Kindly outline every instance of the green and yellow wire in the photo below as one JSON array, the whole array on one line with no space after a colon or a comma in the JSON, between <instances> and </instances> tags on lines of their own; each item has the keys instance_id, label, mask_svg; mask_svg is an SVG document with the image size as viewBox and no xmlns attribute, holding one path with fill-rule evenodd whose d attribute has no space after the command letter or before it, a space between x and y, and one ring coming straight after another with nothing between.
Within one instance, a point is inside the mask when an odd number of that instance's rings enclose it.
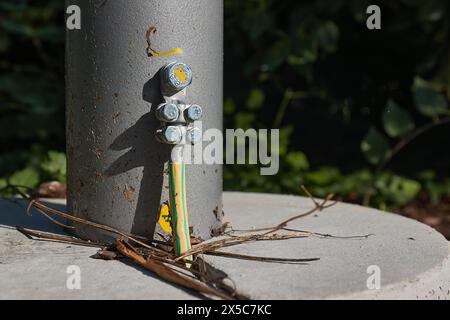
<instances>
[{"instance_id":1,"label":"green and yellow wire","mask_svg":"<svg viewBox=\"0 0 450 320\"><path fill-rule=\"evenodd\" d=\"M185 170L186 166L184 162L180 161L174 162L169 162L169 177L170 207L172 230L172 236L176 255L178 256L190 250L191 248L191 244L189 228L186 194ZM184 259L192 262L192 256L188 256ZM189 261L186 265L190 267Z\"/></svg>"}]
</instances>

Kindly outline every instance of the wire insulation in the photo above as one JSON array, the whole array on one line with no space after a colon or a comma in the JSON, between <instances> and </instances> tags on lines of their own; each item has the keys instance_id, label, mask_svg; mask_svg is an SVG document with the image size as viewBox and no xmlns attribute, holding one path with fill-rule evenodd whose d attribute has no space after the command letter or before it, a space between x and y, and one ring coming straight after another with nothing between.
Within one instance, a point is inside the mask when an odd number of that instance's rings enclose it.
<instances>
[{"instance_id":1,"label":"wire insulation","mask_svg":"<svg viewBox=\"0 0 450 320\"><path fill-rule=\"evenodd\" d=\"M177 255L180 255L190 250L191 246L188 216L186 196L185 167L185 163L181 162L171 162L169 165L169 181L170 201L172 228L172 234L174 243L174 247ZM192 261L192 256L190 256L185 259Z\"/></svg>"}]
</instances>

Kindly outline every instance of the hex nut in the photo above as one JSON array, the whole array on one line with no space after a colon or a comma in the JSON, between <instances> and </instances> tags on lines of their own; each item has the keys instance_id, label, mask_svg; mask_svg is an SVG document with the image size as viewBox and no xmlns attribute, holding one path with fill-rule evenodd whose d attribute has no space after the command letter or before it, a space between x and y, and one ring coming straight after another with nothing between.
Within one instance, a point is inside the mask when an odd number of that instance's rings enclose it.
<instances>
[{"instance_id":1,"label":"hex nut","mask_svg":"<svg viewBox=\"0 0 450 320\"><path fill-rule=\"evenodd\" d=\"M157 137L162 143L171 144L177 144L181 142L182 140L182 133L179 127L175 126L170 126L159 129L158 129L156 133Z\"/></svg>"},{"instance_id":2,"label":"hex nut","mask_svg":"<svg viewBox=\"0 0 450 320\"><path fill-rule=\"evenodd\" d=\"M163 122L172 122L176 121L179 117L180 112L179 111L178 106L172 103L165 103L167 104L162 104L157 108L156 115L159 120Z\"/></svg>"},{"instance_id":3,"label":"hex nut","mask_svg":"<svg viewBox=\"0 0 450 320\"><path fill-rule=\"evenodd\" d=\"M192 122L200 120L202 118L203 114L202 108L198 105L195 104L190 106L185 110L185 117L187 120Z\"/></svg>"}]
</instances>

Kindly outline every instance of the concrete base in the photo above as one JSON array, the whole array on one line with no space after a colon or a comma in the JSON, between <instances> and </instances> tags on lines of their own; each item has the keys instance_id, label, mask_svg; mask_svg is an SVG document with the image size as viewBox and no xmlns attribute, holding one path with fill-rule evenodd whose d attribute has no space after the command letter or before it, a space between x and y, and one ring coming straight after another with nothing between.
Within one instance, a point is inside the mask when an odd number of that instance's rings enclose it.
<instances>
[{"instance_id":1,"label":"concrete base","mask_svg":"<svg viewBox=\"0 0 450 320\"><path fill-rule=\"evenodd\" d=\"M450 299L450 245L446 239L429 227L418 222L396 215L353 205L340 203L335 206L315 215L293 222L289 227L341 236L375 234L367 239L354 240L309 238L246 244L226 249L232 252L255 255L299 258L318 257L322 260L306 265L291 265L239 260L207 256L207 260L224 270L236 284L238 290L254 299ZM24 203L0 200L0 299L198 299L196 294L160 280L143 270L119 261L102 261L88 258L98 249L28 239L13 228L18 225L37 230L62 233L62 229L34 212L32 217L26 216ZM256 194L224 193L225 218L237 229L257 228L274 225L283 220L311 208L311 200L302 197ZM81 267L81 290L68 290L66 284L68 277L67 268L72 265ZM367 288L370 266L380 270L381 290L371 290ZM65 208L63 203L54 206Z\"/></svg>"}]
</instances>

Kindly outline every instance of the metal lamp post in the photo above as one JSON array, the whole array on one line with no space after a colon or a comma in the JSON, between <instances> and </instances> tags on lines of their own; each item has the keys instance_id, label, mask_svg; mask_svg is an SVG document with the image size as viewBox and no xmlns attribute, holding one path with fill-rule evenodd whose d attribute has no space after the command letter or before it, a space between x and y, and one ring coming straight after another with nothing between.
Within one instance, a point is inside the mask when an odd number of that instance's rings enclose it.
<instances>
[{"instance_id":1,"label":"metal lamp post","mask_svg":"<svg viewBox=\"0 0 450 320\"><path fill-rule=\"evenodd\" d=\"M203 129L222 128L222 108L223 4L221 0L198 0L192 1L170 0L96 0L65 1L67 5L78 5L81 10L81 30L67 31L66 46L66 105L68 176L68 211L76 216L111 226L130 233L153 237L157 223L161 204L168 199L168 181L165 172L170 156L170 147L157 141L155 136L160 124L157 108L165 101L161 93L161 68L175 60L181 60L192 68L192 83L186 93L186 101L192 101L204 108ZM220 165L191 164L186 167L187 201L190 215L189 220L194 235L205 239L209 237L212 229L219 227L222 198L222 170ZM165 56L149 56L147 51L146 32L151 27L158 29L152 40L152 46L161 50L180 48L185 53ZM80 236L100 240L110 239L111 235L86 226L76 225L76 231ZM195 118L195 107L191 111ZM170 118L170 107L167 112Z\"/></svg>"}]
</instances>

